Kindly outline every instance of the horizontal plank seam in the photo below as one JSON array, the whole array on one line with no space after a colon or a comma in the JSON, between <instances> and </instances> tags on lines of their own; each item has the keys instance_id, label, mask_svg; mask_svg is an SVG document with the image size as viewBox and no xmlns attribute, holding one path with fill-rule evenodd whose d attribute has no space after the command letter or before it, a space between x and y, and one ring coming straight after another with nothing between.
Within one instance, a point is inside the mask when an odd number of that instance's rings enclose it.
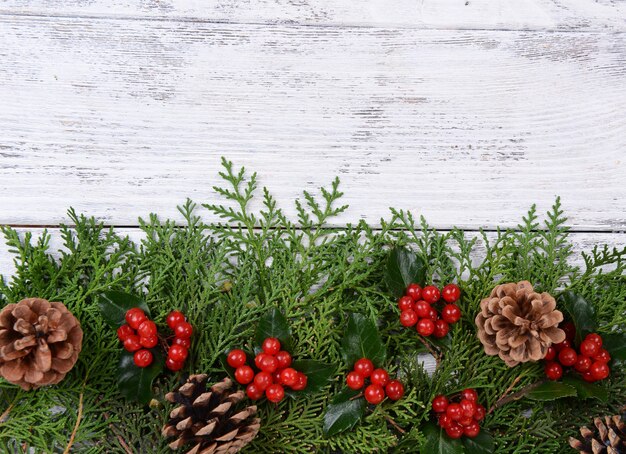
<instances>
[{"instance_id":1,"label":"horizontal plank seam","mask_svg":"<svg viewBox=\"0 0 626 454\"><path fill-rule=\"evenodd\" d=\"M389 23L389 25L379 24L331 23L313 23L290 21L234 21L214 19L203 19L181 16L152 16L80 14L71 14L33 13L9 11L0 9L0 17L48 18L61 19L90 19L108 21L142 21L165 22L195 23L221 25L241 25L254 26L307 28L374 29L398 29L444 31L473 31L478 32L482 31L505 32L542 32L559 34L563 33L572 34L596 34L600 33L612 35L626 34L626 23L624 26L625 30L616 30L608 28L600 29L566 29L537 27L503 28L465 27L446 28L442 27L432 27L423 24L415 25Z\"/></svg>"}]
</instances>

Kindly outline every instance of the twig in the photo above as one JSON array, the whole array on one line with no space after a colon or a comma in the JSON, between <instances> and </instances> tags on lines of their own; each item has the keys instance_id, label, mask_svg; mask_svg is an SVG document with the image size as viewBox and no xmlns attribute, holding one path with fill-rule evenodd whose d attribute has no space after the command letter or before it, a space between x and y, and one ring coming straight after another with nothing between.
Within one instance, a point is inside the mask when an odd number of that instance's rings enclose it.
<instances>
[{"instance_id":1,"label":"twig","mask_svg":"<svg viewBox=\"0 0 626 454\"><path fill-rule=\"evenodd\" d=\"M402 434L406 434L406 431L399 426L390 416L386 415L384 415L385 419L399 432Z\"/></svg>"},{"instance_id":2,"label":"twig","mask_svg":"<svg viewBox=\"0 0 626 454\"><path fill-rule=\"evenodd\" d=\"M364 395L362 392L350 398L349 401L355 400L364 396Z\"/></svg>"},{"instance_id":3,"label":"twig","mask_svg":"<svg viewBox=\"0 0 626 454\"><path fill-rule=\"evenodd\" d=\"M8 407L0 416L0 424L4 422L7 418L15 403L16 397L11 403Z\"/></svg>"},{"instance_id":4,"label":"twig","mask_svg":"<svg viewBox=\"0 0 626 454\"><path fill-rule=\"evenodd\" d=\"M491 407L487 413L488 414L492 413L496 409L516 400L518 400L526 395L531 391L539 386L545 382L545 380L541 380L526 386L513 394L507 395L510 390L518 383L522 376L518 376L512 384L498 401Z\"/></svg>"},{"instance_id":5,"label":"twig","mask_svg":"<svg viewBox=\"0 0 626 454\"><path fill-rule=\"evenodd\" d=\"M86 382L86 377L79 397L79 403L77 417L75 425L67 445L65 449L63 454L68 454L74 442L75 437L77 433L82 417L83 411L83 405L84 393Z\"/></svg>"},{"instance_id":6,"label":"twig","mask_svg":"<svg viewBox=\"0 0 626 454\"><path fill-rule=\"evenodd\" d=\"M436 362L436 367L439 367L441 359L441 355L427 342L420 336L417 337L420 341L428 350L434 358Z\"/></svg>"},{"instance_id":7,"label":"twig","mask_svg":"<svg viewBox=\"0 0 626 454\"><path fill-rule=\"evenodd\" d=\"M109 423L108 425L111 430L115 435L118 441L124 450L127 454L134 454L130 447L128 445L120 434L116 433L113 423ZM103 415L105 420L109 420L109 416L108 412L104 412Z\"/></svg>"}]
</instances>

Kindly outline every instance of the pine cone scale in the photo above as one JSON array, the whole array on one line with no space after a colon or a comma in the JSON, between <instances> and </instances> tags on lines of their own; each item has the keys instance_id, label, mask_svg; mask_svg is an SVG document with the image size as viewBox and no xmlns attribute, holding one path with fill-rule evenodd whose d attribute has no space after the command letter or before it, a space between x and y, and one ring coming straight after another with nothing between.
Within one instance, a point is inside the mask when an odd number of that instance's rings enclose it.
<instances>
[{"instance_id":1,"label":"pine cone scale","mask_svg":"<svg viewBox=\"0 0 626 454\"><path fill-rule=\"evenodd\" d=\"M582 454L621 454L626 452L626 425L618 414L614 416L594 419L594 430L584 426L580 428L580 433L583 439L569 438L569 445Z\"/></svg>"}]
</instances>

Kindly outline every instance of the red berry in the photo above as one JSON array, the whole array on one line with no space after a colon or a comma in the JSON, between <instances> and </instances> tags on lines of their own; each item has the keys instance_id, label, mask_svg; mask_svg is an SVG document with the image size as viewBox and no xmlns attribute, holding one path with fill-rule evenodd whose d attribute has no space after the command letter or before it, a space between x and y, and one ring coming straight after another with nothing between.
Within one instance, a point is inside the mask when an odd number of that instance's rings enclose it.
<instances>
[{"instance_id":1,"label":"red berry","mask_svg":"<svg viewBox=\"0 0 626 454\"><path fill-rule=\"evenodd\" d=\"M447 304L442 311L442 317L447 323L452 324L457 322L461 317L461 310L457 305L453 304Z\"/></svg>"},{"instance_id":2,"label":"red berry","mask_svg":"<svg viewBox=\"0 0 626 454\"><path fill-rule=\"evenodd\" d=\"M182 312L174 310L169 313L166 319L166 322L170 329L174 330L176 326L182 322L186 322L185 317Z\"/></svg>"},{"instance_id":3,"label":"red berry","mask_svg":"<svg viewBox=\"0 0 626 454\"><path fill-rule=\"evenodd\" d=\"M599 347L602 347L602 337L599 335L595 333L590 333L592 334L588 334L585 338L585 340L590 340L593 342L597 343Z\"/></svg>"},{"instance_id":4,"label":"red berry","mask_svg":"<svg viewBox=\"0 0 626 454\"><path fill-rule=\"evenodd\" d=\"M440 413L438 417L438 422L439 426L445 429L446 428L450 426L453 422L453 421L448 415L444 413Z\"/></svg>"},{"instance_id":5,"label":"red berry","mask_svg":"<svg viewBox=\"0 0 626 454\"><path fill-rule=\"evenodd\" d=\"M462 399L459 405L460 405L461 409L462 415L469 418L473 418L474 415L477 407L475 402L467 399Z\"/></svg>"},{"instance_id":6,"label":"red berry","mask_svg":"<svg viewBox=\"0 0 626 454\"><path fill-rule=\"evenodd\" d=\"M191 344L191 343L190 339L174 338L173 343L173 345L179 345L188 349L190 348Z\"/></svg>"},{"instance_id":7,"label":"red berry","mask_svg":"<svg viewBox=\"0 0 626 454\"><path fill-rule=\"evenodd\" d=\"M255 356L255 360L254 361L257 368L261 370L260 365L263 359L267 354L266 354L262 352L260 353L259 353Z\"/></svg>"},{"instance_id":8,"label":"red berry","mask_svg":"<svg viewBox=\"0 0 626 454\"><path fill-rule=\"evenodd\" d=\"M449 303L453 303L459 300L461 293L459 287L455 284L447 284L442 290L442 296L445 301Z\"/></svg>"},{"instance_id":9,"label":"red berry","mask_svg":"<svg viewBox=\"0 0 626 454\"><path fill-rule=\"evenodd\" d=\"M148 337L140 337L140 343L143 347L148 348L154 348L158 343L158 337L156 336L150 336Z\"/></svg>"},{"instance_id":10,"label":"red berry","mask_svg":"<svg viewBox=\"0 0 626 454\"><path fill-rule=\"evenodd\" d=\"M437 311L434 307L431 306L429 310L428 318L434 322L439 319Z\"/></svg>"},{"instance_id":11,"label":"red berry","mask_svg":"<svg viewBox=\"0 0 626 454\"><path fill-rule=\"evenodd\" d=\"M277 369L274 373L270 374L272 375L273 383L280 383L280 374L282 370Z\"/></svg>"},{"instance_id":12,"label":"red berry","mask_svg":"<svg viewBox=\"0 0 626 454\"><path fill-rule=\"evenodd\" d=\"M544 358L547 361L551 361L555 359L557 354L556 350L553 346L549 346L551 347L548 347L546 354Z\"/></svg>"},{"instance_id":13,"label":"red berry","mask_svg":"<svg viewBox=\"0 0 626 454\"><path fill-rule=\"evenodd\" d=\"M414 308L415 313L417 314L418 318L428 318L430 313L431 308L430 304L423 300L420 300L415 303Z\"/></svg>"},{"instance_id":14,"label":"red berry","mask_svg":"<svg viewBox=\"0 0 626 454\"><path fill-rule=\"evenodd\" d=\"M582 377L584 381L592 383L596 381L590 371L587 371L582 374Z\"/></svg>"},{"instance_id":15,"label":"red berry","mask_svg":"<svg viewBox=\"0 0 626 454\"><path fill-rule=\"evenodd\" d=\"M585 340L579 345L580 354L589 357L593 357L599 353L602 347L592 340Z\"/></svg>"},{"instance_id":16,"label":"red berry","mask_svg":"<svg viewBox=\"0 0 626 454\"><path fill-rule=\"evenodd\" d=\"M277 370L278 366L278 362L274 356L268 354L264 354L259 361L257 365L261 370L266 372L273 373Z\"/></svg>"},{"instance_id":17,"label":"red berry","mask_svg":"<svg viewBox=\"0 0 626 454\"><path fill-rule=\"evenodd\" d=\"M281 345L279 339L272 337L268 338L267 338L263 341L262 348L264 352L271 355L275 355L280 351Z\"/></svg>"},{"instance_id":18,"label":"red berry","mask_svg":"<svg viewBox=\"0 0 626 454\"><path fill-rule=\"evenodd\" d=\"M280 373L280 383L285 386L293 387L297 383L298 377L298 371L292 368L284 368Z\"/></svg>"},{"instance_id":19,"label":"red berry","mask_svg":"<svg viewBox=\"0 0 626 454\"><path fill-rule=\"evenodd\" d=\"M461 437L463 434L463 428L460 424L456 422L452 422L449 426L445 428L446 433L449 437L453 439L457 439Z\"/></svg>"},{"instance_id":20,"label":"red berry","mask_svg":"<svg viewBox=\"0 0 626 454\"><path fill-rule=\"evenodd\" d=\"M267 372L261 371L254 376L253 382L258 389L262 391L265 391L267 387L274 383L273 378L271 374Z\"/></svg>"},{"instance_id":21,"label":"red berry","mask_svg":"<svg viewBox=\"0 0 626 454\"><path fill-rule=\"evenodd\" d=\"M485 418L486 414L486 410L485 407L479 404L477 404L477 406L476 411L474 415L474 419L477 421L481 421Z\"/></svg>"},{"instance_id":22,"label":"red berry","mask_svg":"<svg viewBox=\"0 0 626 454\"><path fill-rule=\"evenodd\" d=\"M434 337L438 338L442 338L446 336L448 334L449 330L449 324L444 320L435 320L435 329L433 333Z\"/></svg>"},{"instance_id":23,"label":"red berry","mask_svg":"<svg viewBox=\"0 0 626 454\"><path fill-rule=\"evenodd\" d=\"M572 322L568 322L559 327L565 332L566 336L566 339L570 341L571 343L574 339L576 334L576 330L575 326Z\"/></svg>"},{"instance_id":24,"label":"red berry","mask_svg":"<svg viewBox=\"0 0 626 454\"><path fill-rule=\"evenodd\" d=\"M253 369L247 365L243 365L235 370L235 378L239 384L247 384L253 381L255 375Z\"/></svg>"},{"instance_id":25,"label":"red berry","mask_svg":"<svg viewBox=\"0 0 626 454\"><path fill-rule=\"evenodd\" d=\"M179 345L172 345L169 350L168 353L168 357L169 357L176 361L183 362L185 361L188 355L188 350L185 348Z\"/></svg>"},{"instance_id":26,"label":"red berry","mask_svg":"<svg viewBox=\"0 0 626 454\"><path fill-rule=\"evenodd\" d=\"M135 352L133 357L135 365L142 368L149 366L153 360L153 355L148 349L142 349Z\"/></svg>"},{"instance_id":27,"label":"red berry","mask_svg":"<svg viewBox=\"0 0 626 454\"><path fill-rule=\"evenodd\" d=\"M187 322L182 322L177 325L176 326L174 330L176 337L187 339L191 338L191 337L193 333L193 329L192 325Z\"/></svg>"},{"instance_id":28,"label":"red berry","mask_svg":"<svg viewBox=\"0 0 626 454\"><path fill-rule=\"evenodd\" d=\"M441 413L445 412L448 406L448 399L443 395L437 395L432 401L431 405L433 410L437 413Z\"/></svg>"},{"instance_id":29,"label":"red berry","mask_svg":"<svg viewBox=\"0 0 626 454\"><path fill-rule=\"evenodd\" d=\"M466 399L467 400L476 403L478 402L478 394L475 389L469 388L468 389L464 389L461 393L461 395L462 399Z\"/></svg>"},{"instance_id":30,"label":"red berry","mask_svg":"<svg viewBox=\"0 0 626 454\"><path fill-rule=\"evenodd\" d=\"M417 323L418 319L416 312L411 309L407 309L409 310L402 311L400 315L400 322L403 326L408 327L415 325Z\"/></svg>"},{"instance_id":31,"label":"red berry","mask_svg":"<svg viewBox=\"0 0 626 454\"><path fill-rule=\"evenodd\" d=\"M577 357L577 352L572 348L568 347L563 349L559 352L558 358L560 363L565 366L572 366L576 363Z\"/></svg>"},{"instance_id":32,"label":"red berry","mask_svg":"<svg viewBox=\"0 0 626 454\"><path fill-rule=\"evenodd\" d=\"M247 385L246 389L246 393L249 398L253 400L257 400L261 398L264 394L264 390L259 389L254 383L251 383Z\"/></svg>"},{"instance_id":33,"label":"red berry","mask_svg":"<svg viewBox=\"0 0 626 454\"><path fill-rule=\"evenodd\" d=\"M361 358L355 362L353 370L358 373L365 378L369 377L372 373L374 369L374 365L373 365L372 361L366 358Z\"/></svg>"},{"instance_id":34,"label":"red berry","mask_svg":"<svg viewBox=\"0 0 626 454\"><path fill-rule=\"evenodd\" d=\"M389 376L387 372L383 369L382 368L378 368L373 371L370 377L371 383L375 385L378 385L382 387L386 386L389 381Z\"/></svg>"},{"instance_id":35,"label":"red berry","mask_svg":"<svg viewBox=\"0 0 626 454\"><path fill-rule=\"evenodd\" d=\"M367 401L371 404L376 405L380 403L384 400L385 394L383 387L375 384L371 384L365 388L364 396Z\"/></svg>"},{"instance_id":36,"label":"red berry","mask_svg":"<svg viewBox=\"0 0 626 454\"><path fill-rule=\"evenodd\" d=\"M271 402L276 403L280 402L284 397L285 394L284 389L280 384L273 384L268 386L265 391L267 399Z\"/></svg>"},{"instance_id":37,"label":"red berry","mask_svg":"<svg viewBox=\"0 0 626 454\"><path fill-rule=\"evenodd\" d=\"M553 380L557 380L561 378L563 373L563 371L561 365L556 362L546 362L544 370L546 375L548 379Z\"/></svg>"},{"instance_id":38,"label":"red berry","mask_svg":"<svg viewBox=\"0 0 626 454\"><path fill-rule=\"evenodd\" d=\"M463 431L464 435L471 438L475 438L480 432L480 425L475 421L464 427Z\"/></svg>"},{"instance_id":39,"label":"red berry","mask_svg":"<svg viewBox=\"0 0 626 454\"><path fill-rule=\"evenodd\" d=\"M596 361L607 363L611 361L611 357L609 353L606 349L600 349L600 352L592 358Z\"/></svg>"},{"instance_id":40,"label":"red berry","mask_svg":"<svg viewBox=\"0 0 626 454\"><path fill-rule=\"evenodd\" d=\"M595 361L591 366L589 370L594 380L602 380L608 377L610 373L609 367L605 362Z\"/></svg>"},{"instance_id":41,"label":"red berry","mask_svg":"<svg viewBox=\"0 0 626 454\"><path fill-rule=\"evenodd\" d=\"M562 349L567 348L571 348L572 346L572 342L567 339L566 339L562 342L557 344L553 344L554 347L557 353L561 351Z\"/></svg>"},{"instance_id":42,"label":"red berry","mask_svg":"<svg viewBox=\"0 0 626 454\"><path fill-rule=\"evenodd\" d=\"M242 366L246 363L247 359L246 353L240 349L234 349L228 353L227 362L230 367L237 368Z\"/></svg>"},{"instance_id":43,"label":"red berry","mask_svg":"<svg viewBox=\"0 0 626 454\"><path fill-rule=\"evenodd\" d=\"M141 345L139 336L132 334L125 339L123 344L125 349L130 352L134 352L140 349Z\"/></svg>"},{"instance_id":44,"label":"red berry","mask_svg":"<svg viewBox=\"0 0 626 454\"><path fill-rule=\"evenodd\" d=\"M173 371L177 371L181 369L185 365L183 364L185 363L176 361L169 357L167 357L165 363L166 367L170 370Z\"/></svg>"},{"instance_id":45,"label":"red berry","mask_svg":"<svg viewBox=\"0 0 626 454\"><path fill-rule=\"evenodd\" d=\"M118 339L122 342L131 335L135 335L135 331L127 324L124 324L117 329L117 333Z\"/></svg>"},{"instance_id":46,"label":"red berry","mask_svg":"<svg viewBox=\"0 0 626 454\"><path fill-rule=\"evenodd\" d=\"M423 288L422 293L422 298L427 302L432 304L437 302L440 298L440 292L438 288L434 286L427 286Z\"/></svg>"},{"instance_id":47,"label":"red berry","mask_svg":"<svg viewBox=\"0 0 626 454\"><path fill-rule=\"evenodd\" d=\"M457 421L461 419L462 417L462 411L461 406L457 403L451 403L447 406L446 411L446 413L452 420Z\"/></svg>"},{"instance_id":48,"label":"red berry","mask_svg":"<svg viewBox=\"0 0 626 454\"><path fill-rule=\"evenodd\" d=\"M462 426L467 426L473 422L475 422L474 421L473 417L462 416L462 418L457 422Z\"/></svg>"},{"instance_id":49,"label":"red berry","mask_svg":"<svg viewBox=\"0 0 626 454\"><path fill-rule=\"evenodd\" d=\"M292 362L292 358L290 354L286 351L279 351L275 356L276 359L278 363L278 369L282 369L286 368L290 366Z\"/></svg>"},{"instance_id":50,"label":"red berry","mask_svg":"<svg viewBox=\"0 0 626 454\"><path fill-rule=\"evenodd\" d=\"M145 337L156 336L157 334L157 329L156 325L153 321L149 320L144 320L139 326L137 330L137 334L141 337Z\"/></svg>"},{"instance_id":51,"label":"red berry","mask_svg":"<svg viewBox=\"0 0 626 454\"><path fill-rule=\"evenodd\" d=\"M402 296L398 301L398 308L402 311L408 310L413 308L413 301L411 297L407 296Z\"/></svg>"},{"instance_id":52,"label":"red berry","mask_svg":"<svg viewBox=\"0 0 626 454\"><path fill-rule=\"evenodd\" d=\"M581 355L579 355L575 364L574 365L574 369L577 371L582 373L588 371L592 364L592 359L588 357Z\"/></svg>"},{"instance_id":53,"label":"red berry","mask_svg":"<svg viewBox=\"0 0 626 454\"><path fill-rule=\"evenodd\" d=\"M400 381L396 380L392 380L386 385L385 390L386 394L391 400L396 401L402 398L404 394L404 386Z\"/></svg>"},{"instance_id":54,"label":"red berry","mask_svg":"<svg viewBox=\"0 0 626 454\"><path fill-rule=\"evenodd\" d=\"M136 330L143 321L147 320L147 316L141 308L136 307L128 310L125 315L125 319L128 324L132 329Z\"/></svg>"},{"instance_id":55,"label":"red berry","mask_svg":"<svg viewBox=\"0 0 626 454\"><path fill-rule=\"evenodd\" d=\"M421 336L427 337L434 333L435 328L435 324L434 323L431 319L425 318L426 319L421 319L417 322L416 327L418 334L423 335Z\"/></svg>"},{"instance_id":56,"label":"red berry","mask_svg":"<svg viewBox=\"0 0 626 454\"><path fill-rule=\"evenodd\" d=\"M418 301L421 297L422 292L422 288L417 284L411 283L407 288L405 294L410 297L411 297L413 301Z\"/></svg>"},{"instance_id":57,"label":"red berry","mask_svg":"<svg viewBox=\"0 0 626 454\"><path fill-rule=\"evenodd\" d=\"M346 383L349 388L355 390L361 389L364 385L364 377L358 373L354 371L352 371L346 375Z\"/></svg>"},{"instance_id":58,"label":"red berry","mask_svg":"<svg viewBox=\"0 0 626 454\"><path fill-rule=\"evenodd\" d=\"M298 379L296 383L291 388L295 391L300 391L305 389L307 385L308 379L308 378L304 373L300 372L298 372Z\"/></svg>"}]
</instances>

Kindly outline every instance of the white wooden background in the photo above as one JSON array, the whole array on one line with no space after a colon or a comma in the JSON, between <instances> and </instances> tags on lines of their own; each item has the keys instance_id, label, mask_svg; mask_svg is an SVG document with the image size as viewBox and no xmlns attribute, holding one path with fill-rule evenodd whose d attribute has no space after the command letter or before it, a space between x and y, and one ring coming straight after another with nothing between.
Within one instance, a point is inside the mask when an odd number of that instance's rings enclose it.
<instances>
[{"instance_id":1,"label":"white wooden background","mask_svg":"<svg viewBox=\"0 0 626 454\"><path fill-rule=\"evenodd\" d=\"M139 239L137 217L153 212L180 219L175 207L188 196L199 202L211 200L221 155L256 171L288 213L293 213L292 201L304 189L313 191L340 175L350 209L335 222L339 225L363 218L374 224L394 206L422 214L437 228L514 226L533 202L544 212L560 194L579 250L599 242L624 247L626 237L626 0L221 0L0 0L0 223L36 232L65 222L69 205ZM0 275L12 272L11 256L0 245Z\"/></svg>"}]
</instances>

